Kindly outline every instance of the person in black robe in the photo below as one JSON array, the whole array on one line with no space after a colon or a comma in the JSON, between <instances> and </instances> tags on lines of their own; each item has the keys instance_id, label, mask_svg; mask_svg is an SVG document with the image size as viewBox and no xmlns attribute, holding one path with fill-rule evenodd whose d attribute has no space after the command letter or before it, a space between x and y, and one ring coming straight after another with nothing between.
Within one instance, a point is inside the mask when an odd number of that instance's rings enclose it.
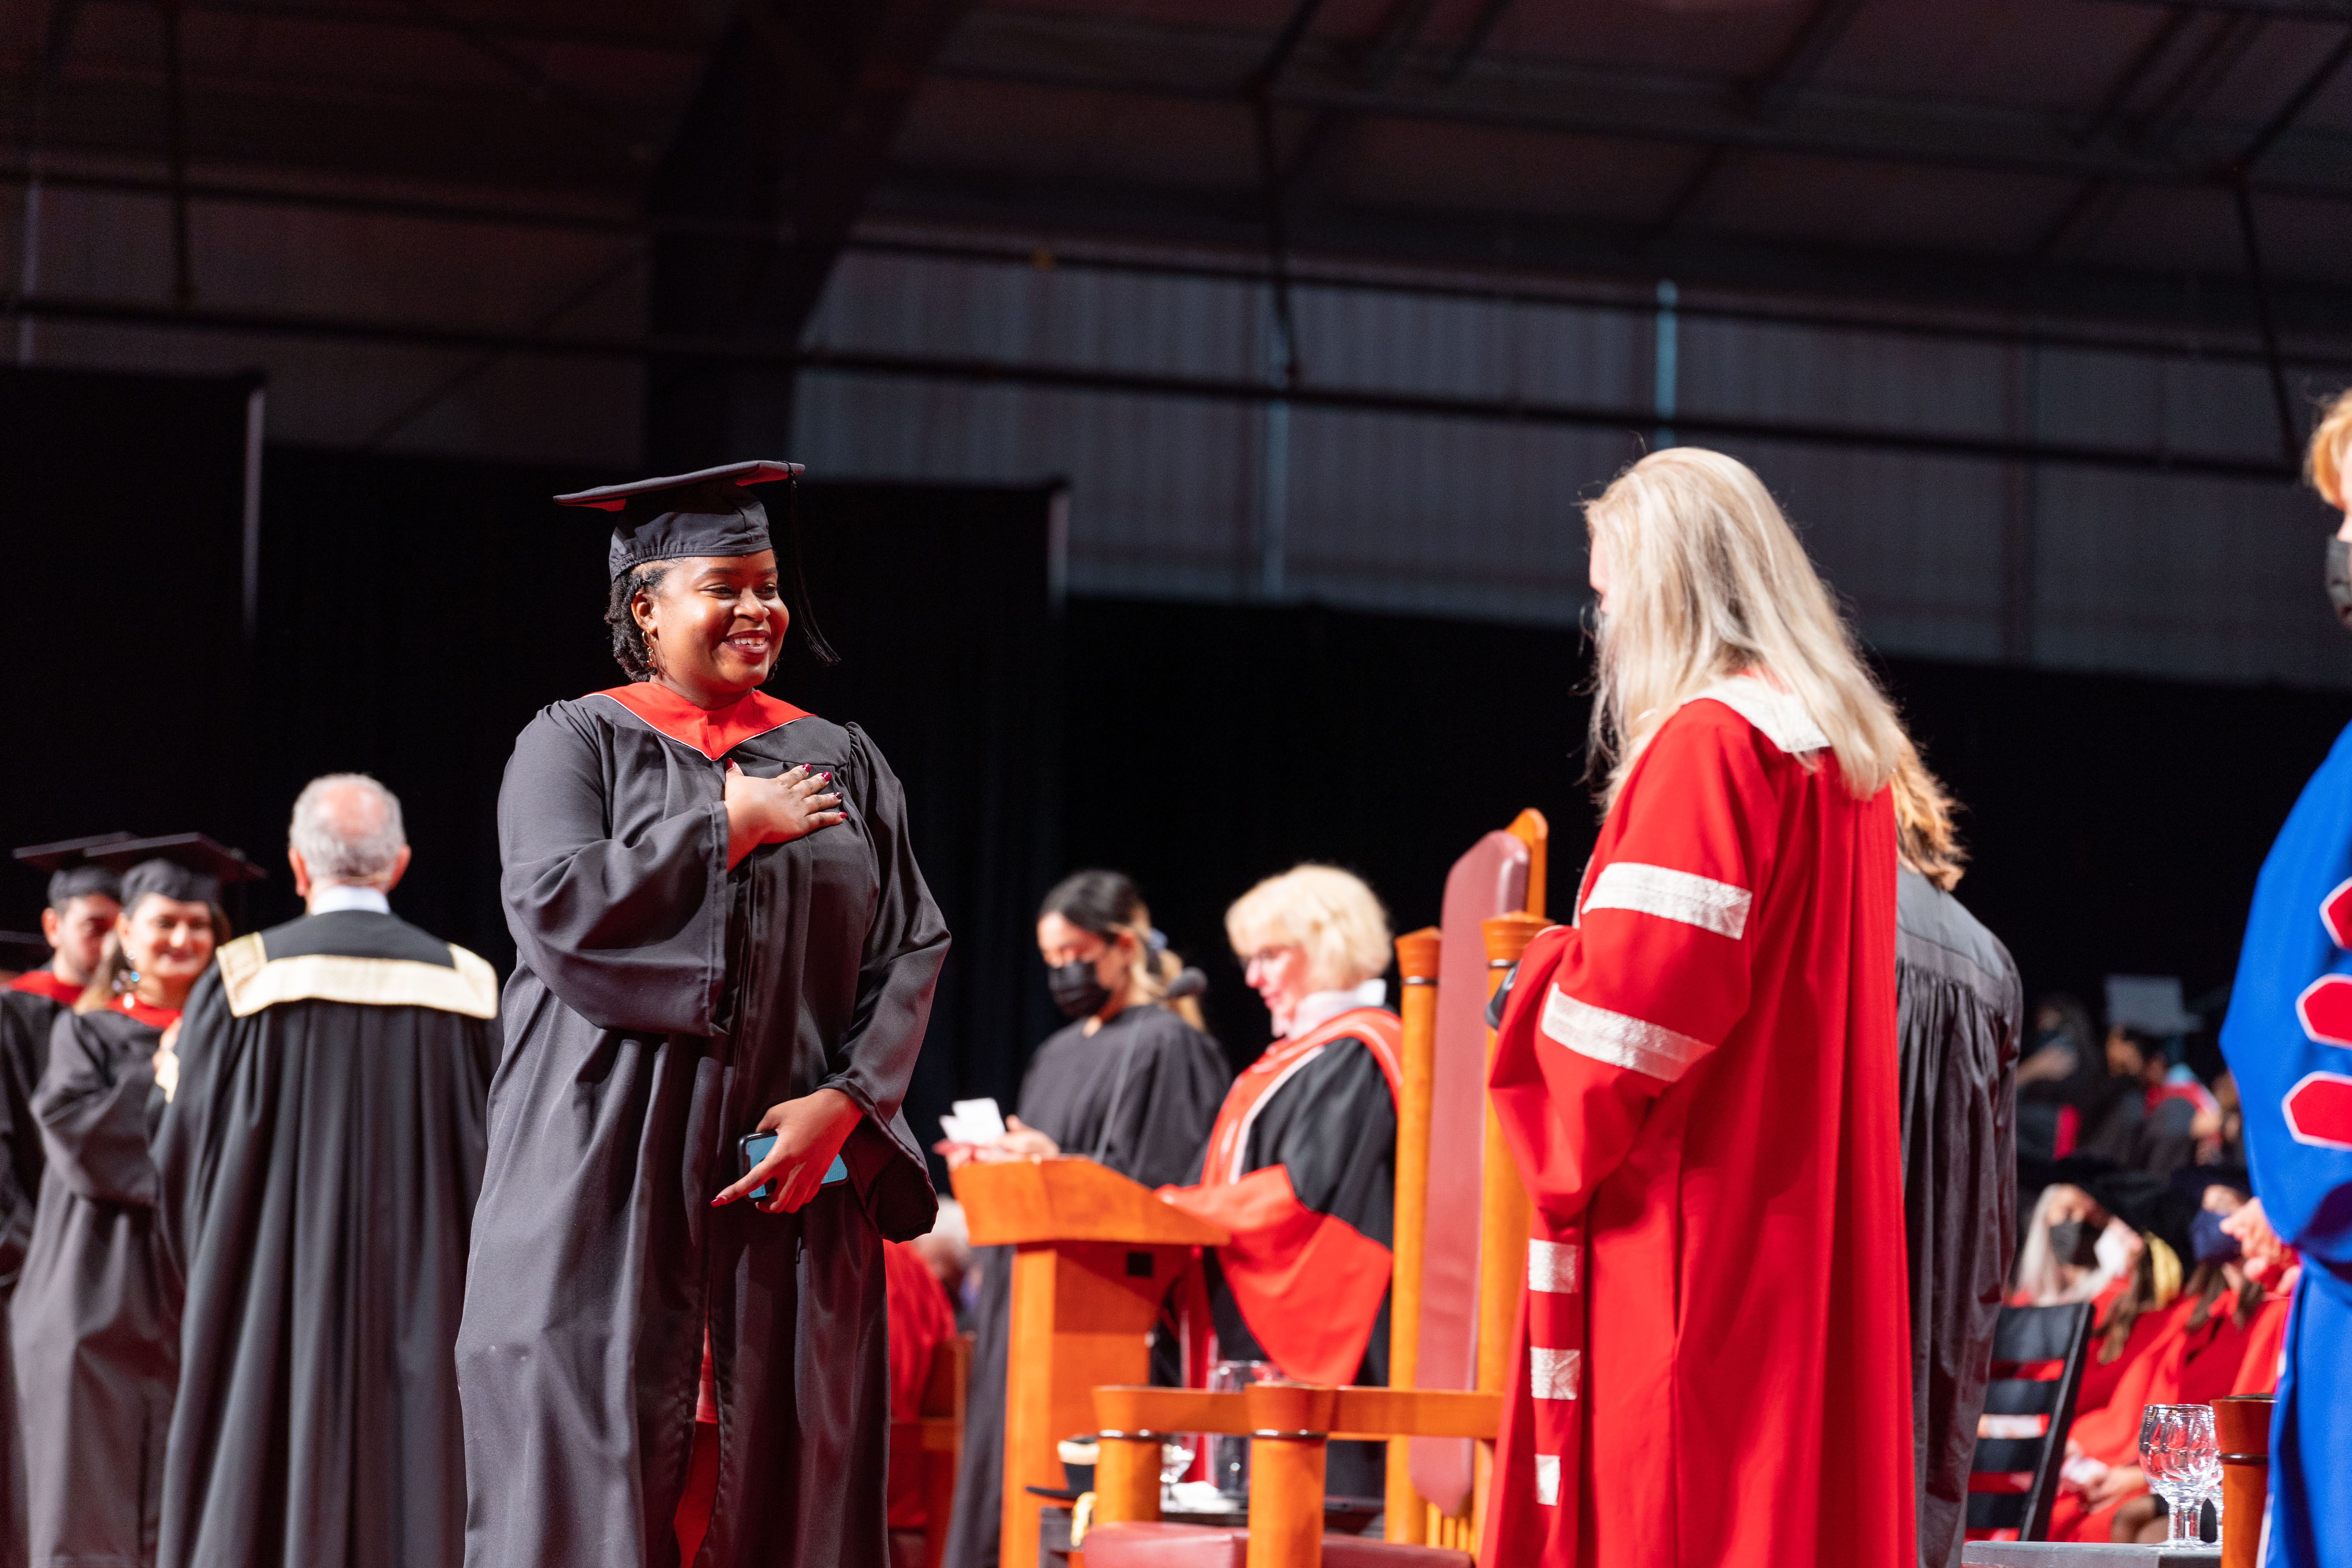
<instances>
[{"instance_id":1,"label":"person in black robe","mask_svg":"<svg viewBox=\"0 0 2352 1568\"><path fill-rule=\"evenodd\" d=\"M1919 1568L1957 1568L1962 1549L1970 1470L1990 1370L1991 1344L2016 1244L2016 1081L2024 1021L2022 986L2009 952L1952 896L1963 862L1944 787L1913 753L1903 758L1894 782L1899 837L1896 969L1898 1077L1912 1365Z\"/></svg>"},{"instance_id":2,"label":"person in black robe","mask_svg":"<svg viewBox=\"0 0 2352 1568\"><path fill-rule=\"evenodd\" d=\"M45 1165L35 1221L10 1318L25 1448L28 1556L35 1564L152 1564L154 1561L163 1453L176 1381L181 1281L157 1225L158 1176L149 1146L176 1079L175 1041L184 1004L228 927L218 899L221 880L258 873L241 856L195 834L123 845L123 911L79 1012L60 1012L53 1022L47 1061L29 1110L43 1140Z\"/></svg>"},{"instance_id":3,"label":"person in black robe","mask_svg":"<svg viewBox=\"0 0 2352 1568\"><path fill-rule=\"evenodd\" d=\"M50 1033L64 1006L37 991L0 990L0 1568L21 1568L26 1561L24 1452L7 1318L32 1236L44 1163L39 1128L31 1112L32 1095L47 1065Z\"/></svg>"},{"instance_id":4,"label":"person in black robe","mask_svg":"<svg viewBox=\"0 0 2352 1568\"><path fill-rule=\"evenodd\" d=\"M761 504L742 486L792 477L792 465L754 463L558 499L620 512L608 556L614 652L633 684L546 707L519 737L499 803L502 901L520 952L504 996L505 1052L491 1087L488 1148L457 1352L469 1492L466 1562L473 1568L667 1564L884 1567L889 1397L883 1243L926 1234L938 1211L922 1157L900 1110L950 938L914 859L899 784L871 739L759 692L791 625L824 657L807 616L795 545L774 551ZM747 1173L738 1143L756 1131L776 1140Z\"/></svg>"},{"instance_id":5,"label":"person in black robe","mask_svg":"<svg viewBox=\"0 0 2352 1568\"><path fill-rule=\"evenodd\" d=\"M236 1568L273 1562L319 1568L442 1568L462 1557L466 1479L453 1352L485 1146L485 1102L498 1056L498 980L487 963L393 916L386 897L409 863L397 800L371 778L332 774L308 786L294 806L289 857L306 917L230 942L191 994L177 1042L180 1079L156 1142L163 1228L185 1284L178 1389L163 1468L158 1559L163 1568Z\"/></svg>"},{"instance_id":6,"label":"person in black robe","mask_svg":"<svg viewBox=\"0 0 2352 1568\"><path fill-rule=\"evenodd\" d=\"M992 1146L939 1145L952 1168L971 1159L1084 1156L1153 1188L1183 1180L1194 1163L1231 1077L1221 1049L1182 1012L1201 976L1181 966L1151 927L1150 911L1129 879L1117 872L1087 869L1066 879L1048 893L1040 910L1036 937L1056 1005L1074 1021L1045 1040L1028 1064L1007 1134ZM944 1553L950 1568L992 1568L999 1561L1013 1247L981 1248L974 1349L952 1522ZM1166 1337L1155 1337L1155 1373L1181 1382Z\"/></svg>"},{"instance_id":7,"label":"person in black robe","mask_svg":"<svg viewBox=\"0 0 2352 1568\"><path fill-rule=\"evenodd\" d=\"M1369 886L1339 868L1307 864L1258 884L1227 911L1227 934L1280 1037L1234 1079L1185 1186L1169 1194L1181 1206L1234 1233L1234 1242L1208 1255L1208 1295L1220 1360L1265 1361L1300 1382L1378 1387L1387 1383L1401 1023L1382 1006L1391 945L1385 914ZM1328 1446L1326 1491L1331 1497L1378 1498L1384 1492L1384 1444L1343 1441ZM1301 1276L1297 1253L1312 1244L1318 1266Z\"/></svg>"}]
</instances>

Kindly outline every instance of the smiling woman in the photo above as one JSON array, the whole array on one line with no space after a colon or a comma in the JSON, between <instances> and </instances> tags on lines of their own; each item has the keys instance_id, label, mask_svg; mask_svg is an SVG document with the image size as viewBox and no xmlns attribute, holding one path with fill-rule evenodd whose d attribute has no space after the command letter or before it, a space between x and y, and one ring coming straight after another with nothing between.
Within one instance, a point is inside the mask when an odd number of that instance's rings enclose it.
<instances>
[{"instance_id":1,"label":"smiling woman","mask_svg":"<svg viewBox=\"0 0 2352 1568\"><path fill-rule=\"evenodd\" d=\"M130 842L91 858L121 873L121 914L76 1011L58 1014L51 1026L46 1070L29 1105L47 1163L13 1310L14 1351L25 1452L29 1561L152 1563L160 1513L163 1447L177 1388L181 1278L157 1223L159 1176L148 1146L173 1089L180 1010L227 932L219 884L259 874L242 856L194 833Z\"/></svg>"},{"instance_id":2,"label":"smiling woman","mask_svg":"<svg viewBox=\"0 0 2352 1568\"><path fill-rule=\"evenodd\" d=\"M937 1206L901 1106L949 938L908 847L899 784L871 740L761 692L788 634L831 659L808 615L793 527L777 542L751 485L793 481L794 465L750 463L558 499L616 512L606 618L628 685L547 707L519 738L499 799L502 894L520 954L504 1002L509 1034L491 1097L488 1157L457 1349L469 1495L467 1563L823 1563L882 1568L889 1390L881 1241L926 1234ZM755 1132L775 1137L748 1171L738 1149Z\"/></svg>"}]
</instances>

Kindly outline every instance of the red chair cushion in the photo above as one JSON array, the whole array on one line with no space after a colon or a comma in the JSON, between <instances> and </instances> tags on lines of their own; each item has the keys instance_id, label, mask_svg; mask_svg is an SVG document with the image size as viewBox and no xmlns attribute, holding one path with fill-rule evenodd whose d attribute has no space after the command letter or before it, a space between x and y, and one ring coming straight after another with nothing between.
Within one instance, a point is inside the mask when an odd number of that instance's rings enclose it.
<instances>
[{"instance_id":1,"label":"red chair cushion","mask_svg":"<svg viewBox=\"0 0 2352 1568\"><path fill-rule=\"evenodd\" d=\"M1087 1534L1082 1547L1088 1568L1245 1568L1247 1529L1130 1521L1097 1525ZM1461 1551L1394 1543L1354 1536L1325 1535L1324 1543L1325 1568L1475 1568L1473 1556Z\"/></svg>"}]
</instances>

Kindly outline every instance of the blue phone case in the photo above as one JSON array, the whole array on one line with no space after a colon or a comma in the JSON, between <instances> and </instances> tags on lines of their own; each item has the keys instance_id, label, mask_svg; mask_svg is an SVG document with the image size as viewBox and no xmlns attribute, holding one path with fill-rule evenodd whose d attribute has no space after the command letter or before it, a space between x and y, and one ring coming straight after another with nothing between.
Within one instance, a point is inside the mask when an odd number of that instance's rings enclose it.
<instances>
[{"instance_id":1,"label":"blue phone case","mask_svg":"<svg viewBox=\"0 0 2352 1568\"><path fill-rule=\"evenodd\" d=\"M747 1135L739 1142L745 1173L770 1152L775 1141L772 1131ZM820 1185L828 1185L845 1181L849 1175L843 1158L836 1153ZM748 1195L750 1201L761 1202L772 1196L772 1182L763 1184Z\"/></svg>"}]
</instances>

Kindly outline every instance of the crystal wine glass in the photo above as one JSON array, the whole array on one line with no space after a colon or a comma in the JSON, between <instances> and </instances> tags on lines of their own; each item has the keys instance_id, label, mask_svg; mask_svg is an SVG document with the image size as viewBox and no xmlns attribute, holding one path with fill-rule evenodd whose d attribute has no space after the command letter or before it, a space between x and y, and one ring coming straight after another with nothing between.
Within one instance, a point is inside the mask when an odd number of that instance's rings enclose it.
<instances>
[{"instance_id":1,"label":"crystal wine glass","mask_svg":"<svg viewBox=\"0 0 2352 1568\"><path fill-rule=\"evenodd\" d=\"M2219 1451L2210 1405L2150 1405L2145 1406L2140 1438L2142 1464L2151 1488L2168 1502L2168 1545L2194 1545L2200 1542L2199 1516L2204 1494L2219 1488Z\"/></svg>"}]
</instances>

